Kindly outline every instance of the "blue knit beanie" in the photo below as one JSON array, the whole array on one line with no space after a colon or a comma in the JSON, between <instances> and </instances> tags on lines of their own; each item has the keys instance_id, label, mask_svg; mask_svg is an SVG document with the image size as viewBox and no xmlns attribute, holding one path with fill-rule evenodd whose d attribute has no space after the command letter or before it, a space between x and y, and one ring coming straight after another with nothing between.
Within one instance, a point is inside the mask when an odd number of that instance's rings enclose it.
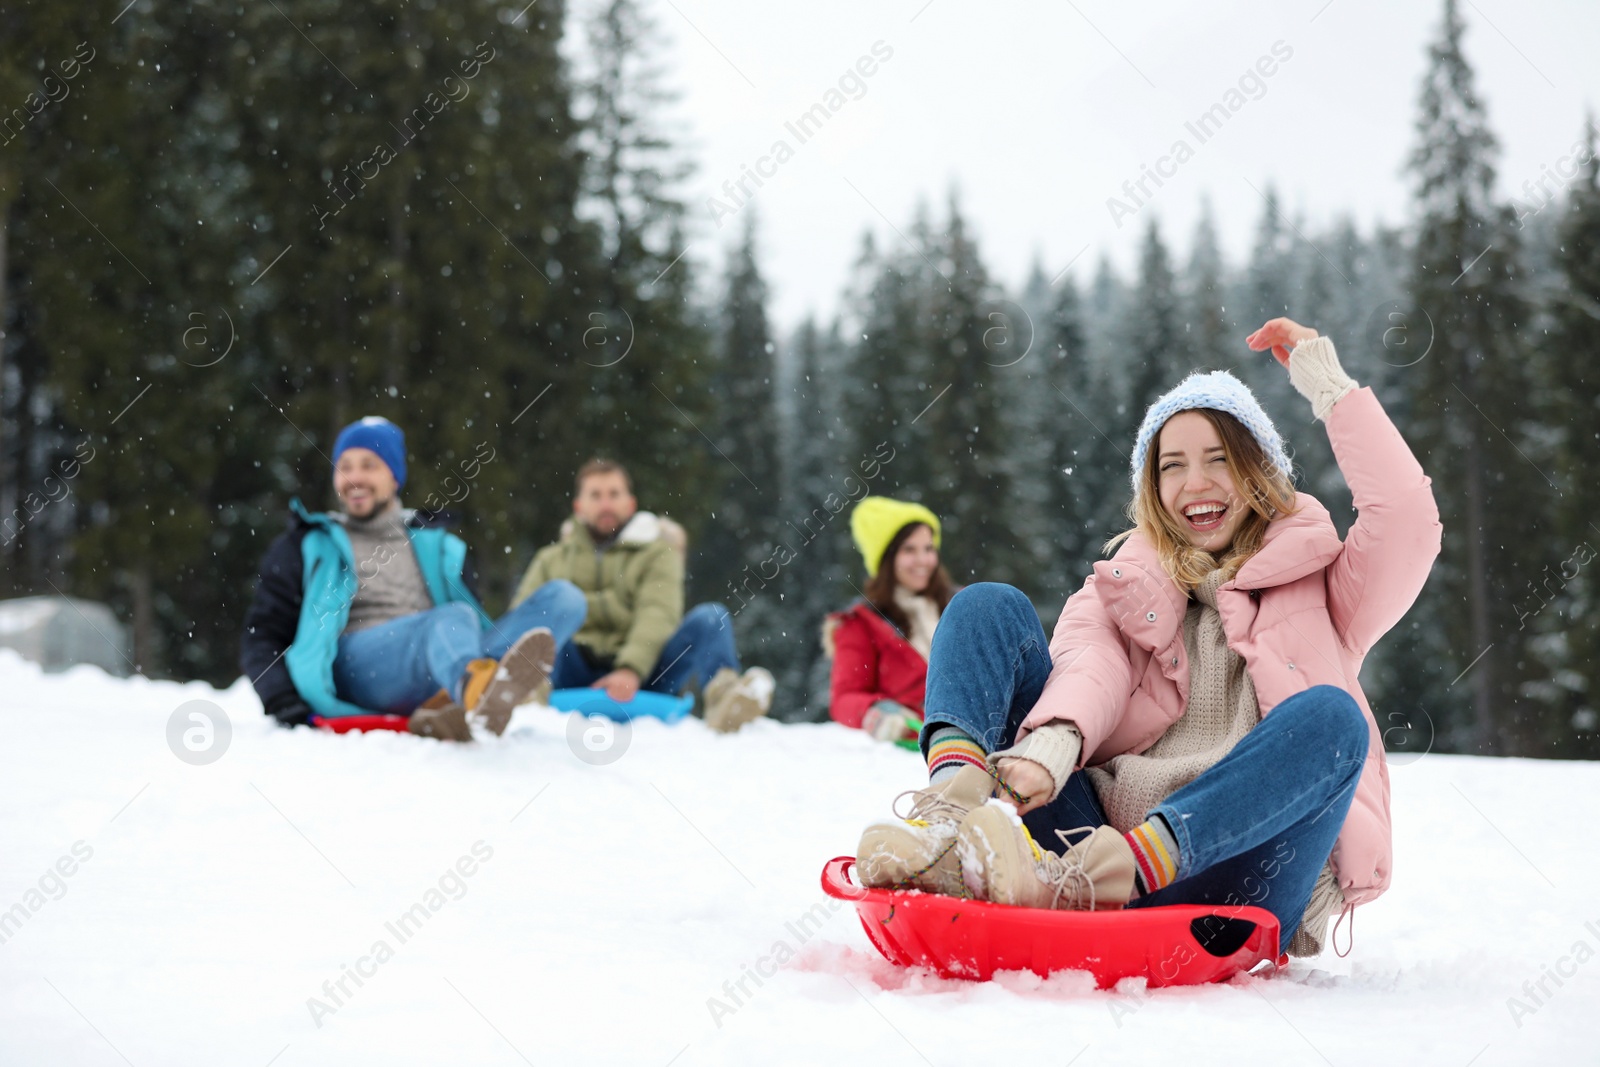
<instances>
[{"instance_id":1,"label":"blue knit beanie","mask_svg":"<svg viewBox=\"0 0 1600 1067\"><path fill-rule=\"evenodd\" d=\"M1270 462L1286 476L1292 478L1292 464L1278 431L1249 388L1239 379L1227 371L1193 372L1148 408L1138 432L1131 463L1131 477L1134 493L1138 492L1147 451L1161 428L1169 418L1182 411L1204 408L1225 412L1235 417L1257 440Z\"/></svg>"},{"instance_id":2,"label":"blue knit beanie","mask_svg":"<svg viewBox=\"0 0 1600 1067\"><path fill-rule=\"evenodd\" d=\"M405 441L401 429L384 417L368 416L349 425L341 431L335 442L332 459L336 468L341 455L350 448L366 448L376 453L390 469L398 485L403 487L407 477Z\"/></svg>"}]
</instances>

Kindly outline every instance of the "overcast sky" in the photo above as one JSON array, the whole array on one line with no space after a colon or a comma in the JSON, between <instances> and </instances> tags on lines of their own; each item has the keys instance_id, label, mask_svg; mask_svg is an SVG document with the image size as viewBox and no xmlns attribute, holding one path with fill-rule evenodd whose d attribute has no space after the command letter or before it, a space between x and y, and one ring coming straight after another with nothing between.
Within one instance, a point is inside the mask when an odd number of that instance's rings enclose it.
<instances>
[{"instance_id":1,"label":"overcast sky","mask_svg":"<svg viewBox=\"0 0 1600 1067\"><path fill-rule=\"evenodd\" d=\"M646 0L665 36L668 83L683 94L672 113L698 170L686 188L697 228L689 255L718 269L748 210L755 209L776 322L786 331L809 311L832 315L864 229L897 244L920 198L942 215L948 191L955 188L991 272L1009 288L1020 284L1036 256L1052 277L1077 257L1071 276L1087 279L1102 251L1127 268L1152 213L1180 254L1186 254L1202 196L1210 196L1229 258L1237 261L1249 246L1268 182L1276 184L1288 210L1316 226L1348 213L1365 229L1407 217L1412 187L1402 168L1412 147L1419 82L1442 7L1436 0L1216 0L1207 3L989 0L816 0L781 5L734 0ZM1570 151L1600 91L1600 5L1590 0L1468 0L1465 47L1501 145L1500 192L1507 197ZM1140 206L1121 187L1157 165L1171 176ZM757 166L769 174L742 208L721 187ZM815 104L838 108L802 142L797 120ZM1214 105L1233 104L1226 121L1199 136L1189 127ZM1114 195L1137 212L1114 221L1106 201ZM1181 138L1193 157L1162 162ZM853 75L864 56L871 76ZM779 163L778 140L793 152ZM734 215L707 203L715 195Z\"/></svg>"}]
</instances>

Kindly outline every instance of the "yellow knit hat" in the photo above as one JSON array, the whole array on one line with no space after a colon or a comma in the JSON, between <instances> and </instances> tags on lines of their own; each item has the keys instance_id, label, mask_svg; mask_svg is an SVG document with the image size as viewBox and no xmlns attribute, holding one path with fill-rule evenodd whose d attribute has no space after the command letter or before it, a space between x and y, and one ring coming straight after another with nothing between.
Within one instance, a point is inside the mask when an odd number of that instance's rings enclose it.
<instances>
[{"instance_id":1,"label":"yellow knit hat","mask_svg":"<svg viewBox=\"0 0 1600 1067\"><path fill-rule=\"evenodd\" d=\"M876 575L884 553L897 534L909 523L924 523L930 527L935 549L940 546L941 532L939 520L929 509L920 504L901 501L882 496L865 496L854 508L851 518L851 532L856 545L861 554L869 575Z\"/></svg>"}]
</instances>

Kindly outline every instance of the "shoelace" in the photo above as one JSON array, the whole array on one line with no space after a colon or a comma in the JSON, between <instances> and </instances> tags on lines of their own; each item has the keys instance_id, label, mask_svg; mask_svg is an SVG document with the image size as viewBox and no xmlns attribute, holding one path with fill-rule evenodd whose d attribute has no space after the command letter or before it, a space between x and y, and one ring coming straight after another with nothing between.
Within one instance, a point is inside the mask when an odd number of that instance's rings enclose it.
<instances>
[{"instance_id":1,"label":"shoelace","mask_svg":"<svg viewBox=\"0 0 1600 1067\"><path fill-rule=\"evenodd\" d=\"M898 793L890 808L896 817L914 826L925 827L941 817L952 823L959 823L970 809L947 799L942 791L930 786ZM931 870L956 847L956 839L953 835L950 842L934 856L929 863L896 882L893 888L902 889L915 883L917 879ZM1027 802L989 767L986 771L999 787L1012 796L1020 804ZM901 814L900 807L907 796L912 798L911 809L905 814ZM962 897L970 897L963 884ZM1035 853L1040 851L1034 845Z\"/></svg>"},{"instance_id":2,"label":"shoelace","mask_svg":"<svg viewBox=\"0 0 1600 1067\"><path fill-rule=\"evenodd\" d=\"M946 799L941 792L925 787L921 789L905 791L896 796L891 808L896 817L913 826L926 827L938 816L944 816L954 824L966 815L966 809ZM952 834L950 841L921 868L911 872L893 884L892 888L898 890L914 885L918 879L930 871L954 849L957 842L956 836ZM912 807L907 814L901 815L899 809L903 800L908 796L913 798ZM970 896L963 888L963 896Z\"/></svg>"},{"instance_id":3,"label":"shoelace","mask_svg":"<svg viewBox=\"0 0 1600 1067\"><path fill-rule=\"evenodd\" d=\"M896 796L891 808L896 817L910 823L926 825L941 816L958 823L968 809L947 799L942 792L928 787L915 790L907 790ZM908 797L914 798L909 812L901 814L900 809L902 802Z\"/></svg>"},{"instance_id":4,"label":"shoelace","mask_svg":"<svg viewBox=\"0 0 1600 1067\"><path fill-rule=\"evenodd\" d=\"M942 793L929 786L921 789L904 791L897 796L891 807L895 815L905 821L911 821L928 818L929 814L936 814L947 808L958 823L966 813L966 809L944 800ZM1011 797L1020 810L1031 798L1020 795L993 768L985 765L984 769L999 788ZM900 815L898 808L900 801L907 796L917 797L909 815Z\"/></svg>"},{"instance_id":5,"label":"shoelace","mask_svg":"<svg viewBox=\"0 0 1600 1067\"><path fill-rule=\"evenodd\" d=\"M943 793L930 786L919 789L904 791L895 798L891 808L896 817L908 822L931 821L931 815L946 814L958 823L969 810L944 799ZM1020 810L1031 798L1022 796L1015 790L991 767L985 766L985 770L998 787L1012 798ZM906 795L916 798L909 814L901 815L898 809L901 801Z\"/></svg>"},{"instance_id":6,"label":"shoelace","mask_svg":"<svg viewBox=\"0 0 1600 1067\"><path fill-rule=\"evenodd\" d=\"M1050 907L1055 910L1065 893L1070 910L1094 910L1097 901L1094 886L1083 864L1084 853L1076 853L1070 835L1081 833L1093 833L1095 827L1083 826L1066 830L1058 828L1054 831L1067 851L1064 855L1035 847L1042 880L1053 885L1053 891ZM1083 905L1087 893L1087 908Z\"/></svg>"},{"instance_id":7,"label":"shoelace","mask_svg":"<svg viewBox=\"0 0 1600 1067\"><path fill-rule=\"evenodd\" d=\"M943 792L930 786L898 793L891 806L891 810L896 817L911 825L925 827L942 816L948 821L958 824L971 810L946 798ZM892 888L904 889L932 869L956 847L956 839L953 835L951 841L933 857L929 863L896 882ZM986 766L985 770L1000 789L1009 795L1021 808L1029 798L1021 796L990 767ZM1036 857L1053 854L1039 848L1029 834L1029 843ZM910 810L903 816L899 810L902 801L907 797L913 798ZM964 883L961 897L970 898L971 894L965 890ZM1088 828L1080 827L1068 832L1075 833ZM1079 879L1085 878L1079 863ZM1091 902L1093 898L1093 889L1090 885Z\"/></svg>"}]
</instances>

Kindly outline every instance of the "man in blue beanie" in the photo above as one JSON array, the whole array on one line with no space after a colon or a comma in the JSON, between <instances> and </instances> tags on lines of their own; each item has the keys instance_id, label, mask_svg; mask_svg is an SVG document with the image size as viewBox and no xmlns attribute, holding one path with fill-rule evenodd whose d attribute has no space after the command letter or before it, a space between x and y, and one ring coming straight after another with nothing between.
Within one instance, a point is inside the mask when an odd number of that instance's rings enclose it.
<instances>
[{"instance_id":1,"label":"man in blue beanie","mask_svg":"<svg viewBox=\"0 0 1600 1067\"><path fill-rule=\"evenodd\" d=\"M368 416L344 428L333 449L333 483L342 511L313 514L293 499L289 527L269 547L245 624L240 661L269 714L287 726L375 713L408 714L411 732L451 740L470 740L473 721L500 735L514 710L546 682L558 646L577 632L587 612L584 595L571 582L552 582L497 621L491 621L474 595L475 575L465 543L447 529L450 515L403 508L398 494L407 477L405 440L400 428L385 418Z\"/></svg>"}]
</instances>

